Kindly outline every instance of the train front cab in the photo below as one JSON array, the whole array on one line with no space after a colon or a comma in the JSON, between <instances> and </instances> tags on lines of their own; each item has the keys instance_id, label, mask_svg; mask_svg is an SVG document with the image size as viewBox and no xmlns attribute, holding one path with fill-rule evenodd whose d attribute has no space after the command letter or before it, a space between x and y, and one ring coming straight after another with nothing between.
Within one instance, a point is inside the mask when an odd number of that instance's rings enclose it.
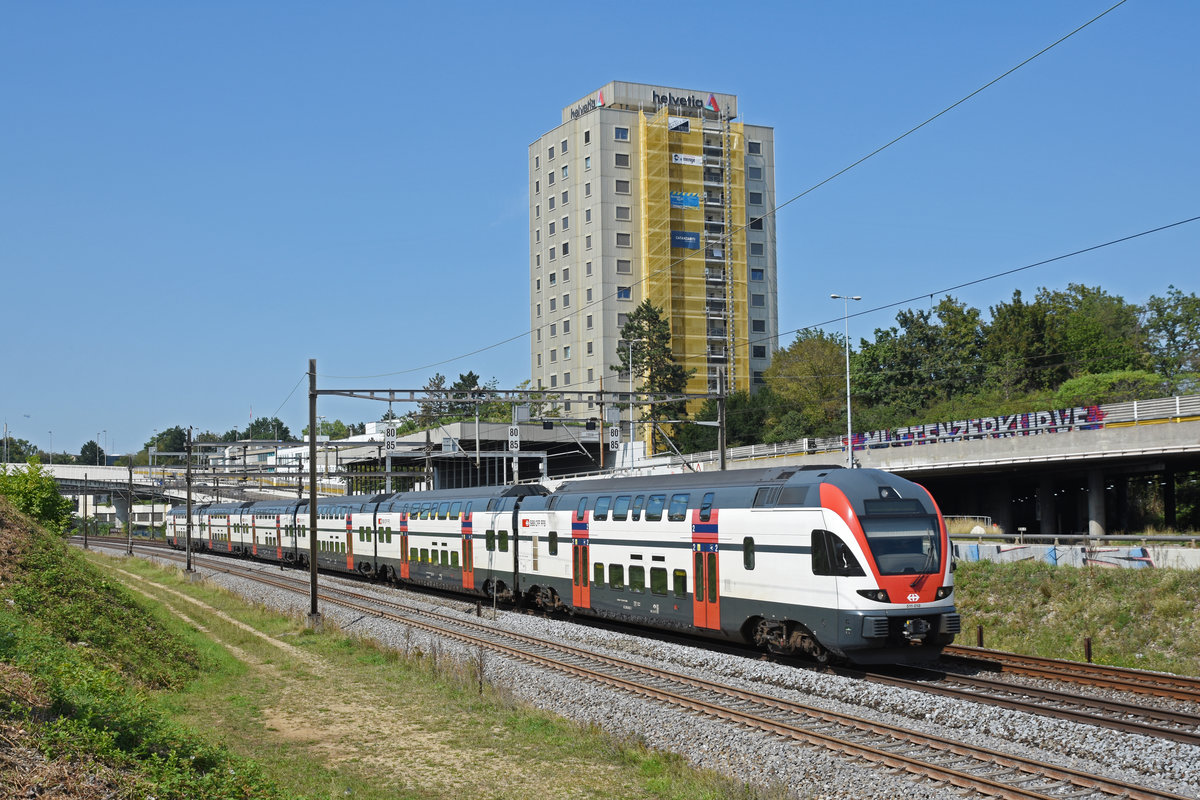
<instances>
[{"instance_id":1,"label":"train front cab","mask_svg":"<svg viewBox=\"0 0 1200 800\"><path fill-rule=\"evenodd\" d=\"M819 489L825 529L812 530L812 572L834 578L836 621L821 643L835 654L859 663L911 662L933 660L958 632L961 622L954 605L951 555L944 522L932 496L921 486L875 470L847 470L836 474Z\"/></svg>"}]
</instances>

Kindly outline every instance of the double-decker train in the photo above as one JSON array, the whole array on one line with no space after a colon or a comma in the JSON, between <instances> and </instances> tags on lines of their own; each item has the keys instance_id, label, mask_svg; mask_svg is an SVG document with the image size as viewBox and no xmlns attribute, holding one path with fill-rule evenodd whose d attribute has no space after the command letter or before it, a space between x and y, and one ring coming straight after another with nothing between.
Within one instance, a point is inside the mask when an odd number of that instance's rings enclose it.
<instances>
[{"instance_id":1,"label":"double-decker train","mask_svg":"<svg viewBox=\"0 0 1200 800\"><path fill-rule=\"evenodd\" d=\"M954 604L952 563L944 521L932 496L921 486L880 470L832 467L784 468L568 481L551 492L539 485L483 487L318 499L315 555L319 568L405 584L451 589L484 597L756 645L777 653L807 653L822 662L832 659L868 663L932 660L960 629ZM281 500L194 506L191 520L193 549L309 567L310 539L308 500ZM173 547L184 547L188 521L183 508L170 513L167 536Z\"/></svg>"}]
</instances>

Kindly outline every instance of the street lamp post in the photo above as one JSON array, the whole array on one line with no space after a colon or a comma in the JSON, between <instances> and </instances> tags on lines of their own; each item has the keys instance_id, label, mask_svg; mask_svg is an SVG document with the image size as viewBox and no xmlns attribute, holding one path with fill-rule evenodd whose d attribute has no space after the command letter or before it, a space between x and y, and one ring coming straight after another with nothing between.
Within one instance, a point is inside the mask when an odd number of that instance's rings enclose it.
<instances>
[{"instance_id":1,"label":"street lamp post","mask_svg":"<svg viewBox=\"0 0 1200 800\"><path fill-rule=\"evenodd\" d=\"M649 340L643 337L635 339L623 340L628 346L628 359L627 363L629 383L629 458L630 468L633 464L633 459L632 446L634 439L633 375L633 367L632 352L634 343L647 343Z\"/></svg>"},{"instance_id":2,"label":"street lamp post","mask_svg":"<svg viewBox=\"0 0 1200 800\"><path fill-rule=\"evenodd\" d=\"M52 429L49 433L49 451L48 455L49 459L49 464L53 466L53 433Z\"/></svg>"},{"instance_id":3,"label":"street lamp post","mask_svg":"<svg viewBox=\"0 0 1200 800\"><path fill-rule=\"evenodd\" d=\"M849 358L848 313L848 304L850 300L858 301L863 299L859 296L850 296L835 294L831 294L831 299L844 299L844 313L845 337L844 342L846 377L847 436L847 467L852 469L854 465L853 456L852 426L851 411L851 392Z\"/></svg>"}]
</instances>

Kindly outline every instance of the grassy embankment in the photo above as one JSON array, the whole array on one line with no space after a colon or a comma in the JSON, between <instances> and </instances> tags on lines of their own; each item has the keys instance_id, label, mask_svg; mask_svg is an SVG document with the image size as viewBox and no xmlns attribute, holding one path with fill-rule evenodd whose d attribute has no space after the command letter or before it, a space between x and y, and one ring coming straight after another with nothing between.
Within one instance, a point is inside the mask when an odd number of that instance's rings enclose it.
<instances>
[{"instance_id":1,"label":"grassy embankment","mask_svg":"<svg viewBox=\"0 0 1200 800\"><path fill-rule=\"evenodd\" d=\"M336 631L312 633L299 621L247 605L231 595L137 560L111 560L84 554L35 529L0 498L0 796L24 796L31 786L61 787L57 796L77 798L126 797L169 799L348 797L372 798L549 797L606 798L755 798L783 796L783 791L756 792L711 773L694 770L676 756L655 752L529 708L480 681L480 664L456 664L438 652L386 651Z\"/></svg>"},{"instance_id":2,"label":"grassy embankment","mask_svg":"<svg viewBox=\"0 0 1200 800\"><path fill-rule=\"evenodd\" d=\"M1058 567L1038 562L999 564L988 562L959 563L955 576L957 604L963 617L963 632L957 643L968 645L976 644L976 626L983 625L985 646L1042 656L1084 660L1084 638L1091 637L1094 662L1200 676L1200 572L1166 569L1138 569Z\"/></svg>"}]
</instances>

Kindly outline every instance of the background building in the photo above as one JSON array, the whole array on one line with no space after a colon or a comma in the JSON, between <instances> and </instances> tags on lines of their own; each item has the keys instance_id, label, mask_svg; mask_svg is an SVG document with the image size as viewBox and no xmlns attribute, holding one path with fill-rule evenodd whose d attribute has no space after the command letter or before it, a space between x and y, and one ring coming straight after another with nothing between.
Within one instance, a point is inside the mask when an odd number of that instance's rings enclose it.
<instances>
[{"instance_id":1,"label":"background building","mask_svg":"<svg viewBox=\"0 0 1200 800\"><path fill-rule=\"evenodd\" d=\"M670 323L675 361L695 371L688 392L716 392L718 373L725 372L727 389L752 389L771 359L778 331L775 218L766 214L775 203L773 128L737 123L737 96L612 81L562 110L562 123L529 146L531 370L534 385L547 389L598 390L602 376L607 390L623 388L628 377L614 372L621 329L629 313L645 298L661 308Z\"/></svg>"}]
</instances>

